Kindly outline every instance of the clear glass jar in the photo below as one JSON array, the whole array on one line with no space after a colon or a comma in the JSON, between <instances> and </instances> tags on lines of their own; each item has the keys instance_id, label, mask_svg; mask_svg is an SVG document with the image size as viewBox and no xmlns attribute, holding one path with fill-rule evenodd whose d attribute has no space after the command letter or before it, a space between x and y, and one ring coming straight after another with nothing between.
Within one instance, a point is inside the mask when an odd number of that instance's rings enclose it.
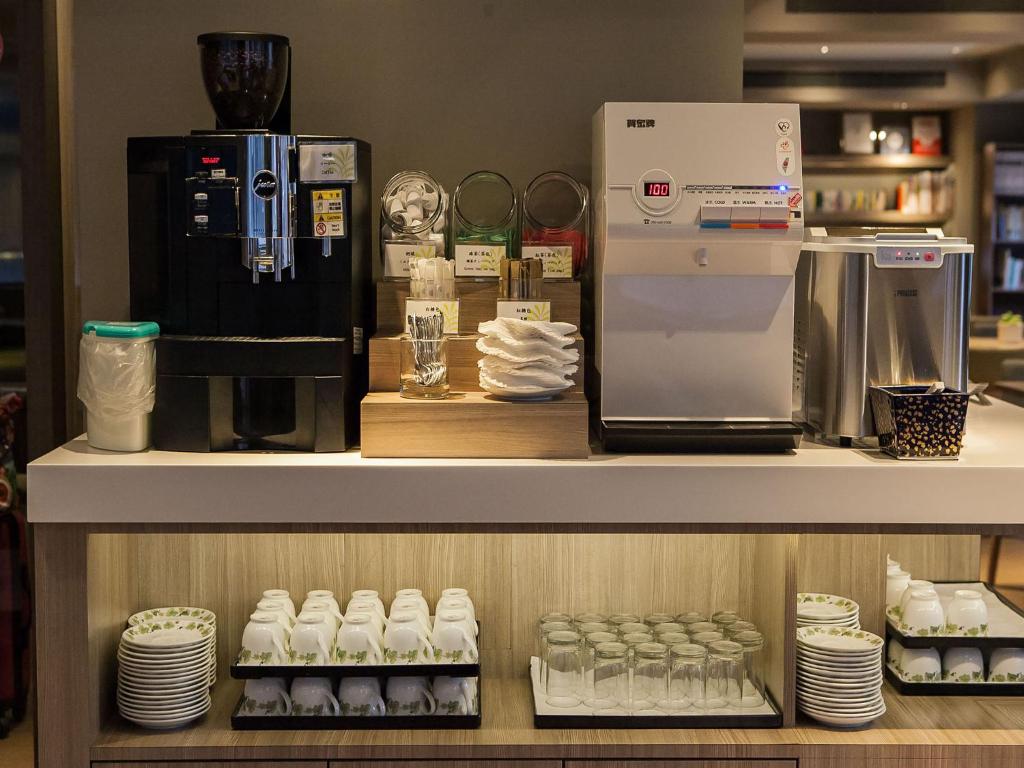
<instances>
[{"instance_id":1,"label":"clear glass jar","mask_svg":"<svg viewBox=\"0 0 1024 768\"><path fill-rule=\"evenodd\" d=\"M415 399L442 399L448 397L449 389L446 338L442 335L437 338L412 338L405 334L400 340L400 397Z\"/></svg>"},{"instance_id":2,"label":"clear glass jar","mask_svg":"<svg viewBox=\"0 0 1024 768\"><path fill-rule=\"evenodd\" d=\"M582 691L582 649L579 635L571 631L555 631L547 634L545 640L546 651L545 655L547 672L545 686L546 700L549 705L562 708L574 707L580 704Z\"/></svg>"},{"instance_id":3,"label":"clear glass jar","mask_svg":"<svg viewBox=\"0 0 1024 768\"><path fill-rule=\"evenodd\" d=\"M446 241L448 229L448 197L442 186L425 171L407 170L395 174L386 184L381 196L380 219L381 223L380 246L384 277L391 279L408 278L408 262L413 258L447 257Z\"/></svg>"},{"instance_id":4,"label":"clear glass jar","mask_svg":"<svg viewBox=\"0 0 1024 768\"><path fill-rule=\"evenodd\" d=\"M669 699L673 709L681 710L693 707L704 708L707 663L707 650L702 646L691 644L681 644L670 647L670 664Z\"/></svg>"},{"instance_id":5,"label":"clear glass jar","mask_svg":"<svg viewBox=\"0 0 1024 768\"><path fill-rule=\"evenodd\" d=\"M539 174L530 182L523 195L522 257L535 257L543 259L545 279L569 279L579 276L587 261L590 224L590 205L588 188L568 174L556 171Z\"/></svg>"},{"instance_id":6,"label":"clear glass jar","mask_svg":"<svg viewBox=\"0 0 1024 768\"><path fill-rule=\"evenodd\" d=\"M744 677L744 655L742 645L732 641L721 640L710 644L708 648L708 665L706 689L706 708L711 709L726 707L739 707L741 703Z\"/></svg>"},{"instance_id":7,"label":"clear glass jar","mask_svg":"<svg viewBox=\"0 0 1024 768\"><path fill-rule=\"evenodd\" d=\"M673 622L674 618L672 615L663 613L653 613L644 617L644 623L652 629L661 624Z\"/></svg>"},{"instance_id":8,"label":"clear glass jar","mask_svg":"<svg viewBox=\"0 0 1024 768\"><path fill-rule=\"evenodd\" d=\"M633 669L630 702L630 709L634 711L647 710L665 707L668 697L668 648L661 643L647 642L634 646L632 664Z\"/></svg>"},{"instance_id":9,"label":"clear glass jar","mask_svg":"<svg viewBox=\"0 0 1024 768\"><path fill-rule=\"evenodd\" d=\"M627 648L624 644L616 642L605 642L597 644L594 648L595 659L594 664L594 688L593 709L598 710L628 707L629 693L629 673L627 659Z\"/></svg>"},{"instance_id":10,"label":"clear glass jar","mask_svg":"<svg viewBox=\"0 0 1024 768\"><path fill-rule=\"evenodd\" d=\"M765 685L763 665L764 661L763 653L764 643L763 635L758 631L747 630L735 634L732 640L742 646L744 657L744 678L740 706L747 708L760 707L765 701Z\"/></svg>"},{"instance_id":11,"label":"clear glass jar","mask_svg":"<svg viewBox=\"0 0 1024 768\"><path fill-rule=\"evenodd\" d=\"M477 171L464 178L455 189L452 204L452 241L456 262L456 276L497 278L500 261L504 257L519 258L518 243L519 229L517 217L518 202L514 187L503 175L491 171Z\"/></svg>"}]
</instances>

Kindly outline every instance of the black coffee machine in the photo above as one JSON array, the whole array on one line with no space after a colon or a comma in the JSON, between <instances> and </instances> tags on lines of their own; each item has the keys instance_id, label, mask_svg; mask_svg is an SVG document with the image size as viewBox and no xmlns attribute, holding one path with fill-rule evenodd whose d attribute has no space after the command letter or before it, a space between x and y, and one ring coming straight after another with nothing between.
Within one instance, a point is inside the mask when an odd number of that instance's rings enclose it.
<instances>
[{"instance_id":1,"label":"black coffee machine","mask_svg":"<svg viewBox=\"0 0 1024 768\"><path fill-rule=\"evenodd\" d=\"M189 136L130 138L127 144L131 318L158 322L156 402L153 417L153 444L156 449L192 451L261 450L342 451L358 442L359 404L368 387L366 340L372 335L371 290L370 146L362 140L290 134L290 45L284 36L252 33L211 33L198 36L203 80L217 119L216 130L194 132Z\"/></svg>"}]
</instances>

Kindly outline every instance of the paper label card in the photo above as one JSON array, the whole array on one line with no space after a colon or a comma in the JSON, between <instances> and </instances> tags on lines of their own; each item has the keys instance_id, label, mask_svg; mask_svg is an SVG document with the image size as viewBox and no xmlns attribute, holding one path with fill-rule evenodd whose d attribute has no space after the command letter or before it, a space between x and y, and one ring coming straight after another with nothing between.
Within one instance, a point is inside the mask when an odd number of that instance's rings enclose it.
<instances>
[{"instance_id":1,"label":"paper label card","mask_svg":"<svg viewBox=\"0 0 1024 768\"><path fill-rule=\"evenodd\" d=\"M457 244L455 248L456 276L475 276L498 277L499 262L506 256L506 246L501 244Z\"/></svg>"},{"instance_id":2,"label":"paper label card","mask_svg":"<svg viewBox=\"0 0 1024 768\"><path fill-rule=\"evenodd\" d=\"M564 278L571 279L573 275L573 253L571 244L524 244L522 248L522 258L538 258L542 260L544 278Z\"/></svg>"},{"instance_id":3,"label":"paper label card","mask_svg":"<svg viewBox=\"0 0 1024 768\"><path fill-rule=\"evenodd\" d=\"M384 275L388 278L408 278L410 261L415 258L433 258L436 254L436 244L428 241L385 241L384 246Z\"/></svg>"},{"instance_id":4,"label":"paper label card","mask_svg":"<svg viewBox=\"0 0 1024 768\"><path fill-rule=\"evenodd\" d=\"M411 315L428 316L441 314L444 318L444 335L459 335L459 318L460 300L413 299L409 298L405 303L405 317ZM408 326L405 332L409 332Z\"/></svg>"},{"instance_id":5,"label":"paper label card","mask_svg":"<svg viewBox=\"0 0 1024 768\"><path fill-rule=\"evenodd\" d=\"M346 237L344 214L344 189L316 189L311 192L312 200L311 206L313 234L318 237Z\"/></svg>"},{"instance_id":6,"label":"paper label card","mask_svg":"<svg viewBox=\"0 0 1024 768\"><path fill-rule=\"evenodd\" d=\"M528 300L526 301L498 300L496 318L528 320L526 321L551 321L551 301Z\"/></svg>"}]
</instances>

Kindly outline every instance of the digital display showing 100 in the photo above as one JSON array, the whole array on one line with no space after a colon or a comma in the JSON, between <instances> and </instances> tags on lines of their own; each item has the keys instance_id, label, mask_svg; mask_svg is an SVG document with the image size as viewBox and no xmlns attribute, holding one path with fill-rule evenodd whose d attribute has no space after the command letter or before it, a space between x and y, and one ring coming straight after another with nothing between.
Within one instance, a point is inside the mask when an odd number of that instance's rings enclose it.
<instances>
[{"instance_id":1,"label":"digital display showing 100","mask_svg":"<svg viewBox=\"0 0 1024 768\"><path fill-rule=\"evenodd\" d=\"M670 183L666 181L646 181L644 184L644 196L651 197L668 197L670 194Z\"/></svg>"}]
</instances>

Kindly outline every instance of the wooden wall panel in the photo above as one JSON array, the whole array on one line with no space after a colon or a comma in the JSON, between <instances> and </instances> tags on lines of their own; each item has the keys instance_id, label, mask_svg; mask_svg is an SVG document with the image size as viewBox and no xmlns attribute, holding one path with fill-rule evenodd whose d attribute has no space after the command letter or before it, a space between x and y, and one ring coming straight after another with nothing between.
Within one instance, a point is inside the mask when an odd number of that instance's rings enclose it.
<instances>
[{"instance_id":1,"label":"wooden wall panel","mask_svg":"<svg viewBox=\"0 0 1024 768\"><path fill-rule=\"evenodd\" d=\"M861 534L830 534L801 534L797 562L797 591L826 592L852 598L861 605L861 623L864 628L877 633L884 629L885 558L887 553L906 567L914 577L932 580L951 579L978 579L980 540L979 536L951 536L892 534L879 535Z\"/></svg>"}]
</instances>

